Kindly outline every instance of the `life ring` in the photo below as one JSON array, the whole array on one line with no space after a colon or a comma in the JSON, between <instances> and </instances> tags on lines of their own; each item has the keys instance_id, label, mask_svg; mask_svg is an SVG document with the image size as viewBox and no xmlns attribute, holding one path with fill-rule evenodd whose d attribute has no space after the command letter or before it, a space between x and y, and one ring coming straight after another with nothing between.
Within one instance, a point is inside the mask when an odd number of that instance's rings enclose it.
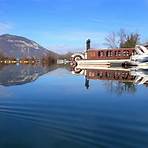
<instances>
[{"instance_id":1,"label":"life ring","mask_svg":"<svg viewBox=\"0 0 148 148\"><path fill-rule=\"evenodd\" d=\"M74 71L77 75L78 74L83 70L76 67L74 67Z\"/></svg>"},{"instance_id":2,"label":"life ring","mask_svg":"<svg viewBox=\"0 0 148 148\"><path fill-rule=\"evenodd\" d=\"M84 55L80 53L75 53L77 54L72 55L71 59L73 60L71 62L73 63L71 64L74 68L75 67L78 65L77 62L78 61L84 59Z\"/></svg>"},{"instance_id":3,"label":"life ring","mask_svg":"<svg viewBox=\"0 0 148 148\"><path fill-rule=\"evenodd\" d=\"M84 55L80 53L75 53L77 54L73 54L71 58L72 58L72 61L75 61L84 59Z\"/></svg>"},{"instance_id":4,"label":"life ring","mask_svg":"<svg viewBox=\"0 0 148 148\"><path fill-rule=\"evenodd\" d=\"M74 56L73 60L75 61L84 59L81 57L83 56L77 55L75 56Z\"/></svg>"}]
</instances>

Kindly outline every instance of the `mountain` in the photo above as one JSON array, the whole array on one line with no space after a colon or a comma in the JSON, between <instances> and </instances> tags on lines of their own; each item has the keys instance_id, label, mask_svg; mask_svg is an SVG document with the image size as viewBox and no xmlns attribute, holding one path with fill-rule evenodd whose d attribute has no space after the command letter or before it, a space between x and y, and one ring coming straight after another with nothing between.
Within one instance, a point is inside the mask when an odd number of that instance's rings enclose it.
<instances>
[{"instance_id":1,"label":"mountain","mask_svg":"<svg viewBox=\"0 0 148 148\"><path fill-rule=\"evenodd\" d=\"M6 57L24 58L29 58L33 57L39 59L40 59L47 56L53 57L57 57L57 54L41 46L37 43L24 37L14 35L6 34L5 34L0 36L0 53Z\"/></svg>"}]
</instances>

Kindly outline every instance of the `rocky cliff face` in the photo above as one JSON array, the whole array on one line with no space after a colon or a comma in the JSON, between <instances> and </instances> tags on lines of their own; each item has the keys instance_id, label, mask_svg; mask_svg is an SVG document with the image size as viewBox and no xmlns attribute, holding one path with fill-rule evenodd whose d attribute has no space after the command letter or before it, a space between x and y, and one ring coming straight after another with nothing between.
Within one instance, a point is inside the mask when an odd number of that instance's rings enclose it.
<instances>
[{"instance_id":1,"label":"rocky cliff face","mask_svg":"<svg viewBox=\"0 0 148 148\"><path fill-rule=\"evenodd\" d=\"M46 56L56 57L57 56L56 53L52 52L41 46L35 42L26 38L19 36L12 35L6 34L0 36L0 53L7 57L22 58L32 58L32 57L40 59Z\"/></svg>"}]
</instances>

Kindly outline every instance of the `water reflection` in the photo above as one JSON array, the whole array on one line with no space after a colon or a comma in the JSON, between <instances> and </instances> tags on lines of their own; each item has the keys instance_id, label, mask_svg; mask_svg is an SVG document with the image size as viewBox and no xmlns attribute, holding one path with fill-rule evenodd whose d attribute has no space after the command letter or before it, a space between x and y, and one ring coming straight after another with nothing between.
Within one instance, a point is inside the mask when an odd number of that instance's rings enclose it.
<instances>
[{"instance_id":1,"label":"water reflection","mask_svg":"<svg viewBox=\"0 0 148 148\"><path fill-rule=\"evenodd\" d=\"M7 86L19 85L29 83L36 80L38 77L48 72L55 70L57 67L57 65L46 66L38 65L23 65L19 64L21 65L0 65L0 85Z\"/></svg>"},{"instance_id":2,"label":"water reflection","mask_svg":"<svg viewBox=\"0 0 148 148\"><path fill-rule=\"evenodd\" d=\"M17 84L24 84L19 82L29 76L31 77L36 73L40 76L48 71L49 73L41 77L34 82L27 85L22 85L15 87L5 87L1 86L1 93L4 92L6 96L0 94L0 147L9 148L13 147L32 148L57 148L61 147L66 148L87 148L110 147L148 147L148 120L147 116L148 112L148 100L147 98L148 92L146 88L137 85L140 81L135 81L142 74L146 73L145 70L127 69L122 73L122 78L121 75L122 69L115 70L111 69L83 70L79 73L77 77L65 69L61 68L55 69L59 66L53 67L46 67L23 65L19 65L22 67L14 67L16 66L2 67L0 72L7 74L7 80L5 77L5 82L9 80L9 85L15 85L16 83L10 83L13 77L15 78L13 81L17 81ZM121 83L123 88L125 83L127 83L135 86L136 91L133 99L129 93L119 96L113 95L107 92L106 88L102 87L102 84L109 86L109 83ZM85 86L90 90L88 92L83 86L83 74L86 78ZM116 78L112 78L116 73ZM34 79L28 79L32 81Z\"/></svg>"},{"instance_id":3,"label":"water reflection","mask_svg":"<svg viewBox=\"0 0 148 148\"><path fill-rule=\"evenodd\" d=\"M115 93L120 95L126 92L131 93L135 93L137 88L136 89L137 85L144 85L146 88L148 85L148 69L144 69L136 67L129 68L115 67L99 67L101 68L91 69L72 69L72 73L75 75L84 75L85 79L85 85L86 89L89 89L90 87L90 80L102 80L107 90L111 92L115 92Z\"/></svg>"}]
</instances>

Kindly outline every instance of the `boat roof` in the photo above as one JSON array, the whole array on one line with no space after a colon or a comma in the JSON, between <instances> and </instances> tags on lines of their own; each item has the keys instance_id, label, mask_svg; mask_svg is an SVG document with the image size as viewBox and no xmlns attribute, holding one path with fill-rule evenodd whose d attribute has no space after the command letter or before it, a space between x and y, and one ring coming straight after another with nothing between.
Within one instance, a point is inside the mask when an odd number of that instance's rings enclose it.
<instances>
[{"instance_id":1,"label":"boat roof","mask_svg":"<svg viewBox=\"0 0 148 148\"><path fill-rule=\"evenodd\" d=\"M109 50L107 51L114 50L134 50L136 48L121 48L109 49L110 48L106 49L101 49L97 48L99 49L91 48L87 51L105 51Z\"/></svg>"}]
</instances>

